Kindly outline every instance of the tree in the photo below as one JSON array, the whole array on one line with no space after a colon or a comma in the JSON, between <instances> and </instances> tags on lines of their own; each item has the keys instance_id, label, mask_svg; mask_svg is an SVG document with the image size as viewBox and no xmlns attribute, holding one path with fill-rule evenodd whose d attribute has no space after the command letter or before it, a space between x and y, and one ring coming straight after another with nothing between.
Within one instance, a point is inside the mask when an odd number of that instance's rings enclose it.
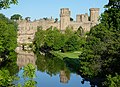
<instances>
[{"instance_id":1,"label":"tree","mask_svg":"<svg viewBox=\"0 0 120 87\"><path fill-rule=\"evenodd\" d=\"M21 20L22 18L23 17L19 14L16 14L12 15L10 19L13 20Z\"/></svg>"},{"instance_id":2,"label":"tree","mask_svg":"<svg viewBox=\"0 0 120 87\"><path fill-rule=\"evenodd\" d=\"M79 43L78 36L77 35L73 35L70 37L69 38L66 42L64 46L64 50L69 51L75 51L80 49L80 44Z\"/></svg>"},{"instance_id":3,"label":"tree","mask_svg":"<svg viewBox=\"0 0 120 87\"><path fill-rule=\"evenodd\" d=\"M42 27L38 27L37 29L37 33L36 31L34 41L33 43L35 44L36 50L40 50L41 47L44 46L45 40L45 32L46 31L42 30Z\"/></svg>"},{"instance_id":4,"label":"tree","mask_svg":"<svg viewBox=\"0 0 120 87\"><path fill-rule=\"evenodd\" d=\"M120 4L119 6L120 1L118 0L109 0L109 2L105 7L107 8L101 16L101 23L91 29L87 36L86 41L86 43L83 51L81 55L80 56L80 62L81 68L80 66L80 71L84 73L82 74L91 78L96 77L101 77L101 76L105 78L109 79L109 87L110 85L114 87L114 86L118 84L116 82L119 82L120 82L120 79L115 79L117 78L119 78L120 72L120 53L120 19L120 8L119 10ZM109 77L105 77L110 74L111 76ZM119 76L115 76L116 74L117 73L118 75ZM116 83L113 84L113 81ZM115 77L114 79L114 75Z\"/></svg>"},{"instance_id":5,"label":"tree","mask_svg":"<svg viewBox=\"0 0 120 87\"><path fill-rule=\"evenodd\" d=\"M70 21L73 21L73 18L70 17Z\"/></svg>"},{"instance_id":6,"label":"tree","mask_svg":"<svg viewBox=\"0 0 120 87\"><path fill-rule=\"evenodd\" d=\"M55 22L53 23L57 23L58 22L58 18L55 18Z\"/></svg>"},{"instance_id":7,"label":"tree","mask_svg":"<svg viewBox=\"0 0 120 87\"><path fill-rule=\"evenodd\" d=\"M30 17L26 17L25 19L26 21L30 21Z\"/></svg>"},{"instance_id":8,"label":"tree","mask_svg":"<svg viewBox=\"0 0 120 87\"><path fill-rule=\"evenodd\" d=\"M0 57L2 60L0 63L1 67L0 68L0 86L11 86L13 81L13 77L11 75L15 74L17 71L18 67L16 65L16 56L15 49L17 45L17 24L4 16L3 14L0 14ZM12 70L10 69L13 68Z\"/></svg>"},{"instance_id":9,"label":"tree","mask_svg":"<svg viewBox=\"0 0 120 87\"><path fill-rule=\"evenodd\" d=\"M14 79L14 77L10 75L9 71L7 70L0 70L0 86L3 87L8 86L12 86L12 83Z\"/></svg>"},{"instance_id":10,"label":"tree","mask_svg":"<svg viewBox=\"0 0 120 87\"><path fill-rule=\"evenodd\" d=\"M120 9L120 0L109 0L108 4L104 6L107 8L115 8Z\"/></svg>"},{"instance_id":11,"label":"tree","mask_svg":"<svg viewBox=\"0 0 120 87\"><path fill-rule=\"evenodd\" d=\"M0 0L0 9L4 9L9 8L11 4L17 4L18 2L18 0Z\"/></svg>"},{"instance_id":12,"label":"tree","mask_svg":"<svg viewBox=\"0 0 120 87\"><path fill-rule=\"evenodd\" d=\"M52 31L52 27L48 29L46 33L45 44L46 42L47 46L55 50L59 50L64 44L64 40L65 42L64 38L64 34L63 36L57 28L53 28L53 29Z\"/></svg>"}]
</instances>

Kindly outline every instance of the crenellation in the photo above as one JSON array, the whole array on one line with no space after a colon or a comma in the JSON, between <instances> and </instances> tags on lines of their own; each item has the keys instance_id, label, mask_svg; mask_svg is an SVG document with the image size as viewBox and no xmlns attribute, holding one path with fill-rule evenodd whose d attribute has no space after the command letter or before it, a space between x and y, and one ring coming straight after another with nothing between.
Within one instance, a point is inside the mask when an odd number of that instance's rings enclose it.
<instances>
[{"instance_id":1,"label":"crenellation","mask_svg":"<svg viewBox=\"0 0 120 87\"><path fill-rule=\"evenodd\" d=\"M78 14L80 15L76 15L76 22L85 22L83 23L88 22L88 14Z\"/></svg>"}]
</instances>

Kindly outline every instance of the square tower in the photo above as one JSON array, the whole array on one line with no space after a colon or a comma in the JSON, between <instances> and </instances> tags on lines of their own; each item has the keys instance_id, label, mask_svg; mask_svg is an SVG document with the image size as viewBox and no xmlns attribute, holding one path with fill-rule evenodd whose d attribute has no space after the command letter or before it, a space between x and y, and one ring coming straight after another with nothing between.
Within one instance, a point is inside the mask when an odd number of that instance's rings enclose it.
<instances>
[{"instance_id":1,"label":"square tower","mask_svg":"<svg viewBox=\"0 0 120 87\"><path fill-rule=\"evenodd\" d=\"M90 21L93 22L98 23L99 15L99 8L90 8Z\"/></svg>"},{"instance_id":2,"label":"square tower","mask_svg":"<svg viewBox=\"0 0 120 87\"><path fill-rule=\"evenodd\" d=\"M68 27L68 26L70 22L70 13L69 8L63 8L61 9L60 10L60 29L61 31L65 31L66 27Z\"/></svg>"}]
</instances>

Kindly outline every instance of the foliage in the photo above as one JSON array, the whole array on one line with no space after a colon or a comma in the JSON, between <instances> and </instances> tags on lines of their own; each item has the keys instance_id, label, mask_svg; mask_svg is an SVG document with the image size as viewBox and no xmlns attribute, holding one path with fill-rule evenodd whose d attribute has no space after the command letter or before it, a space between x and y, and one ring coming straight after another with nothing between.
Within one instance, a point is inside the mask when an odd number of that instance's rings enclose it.
<instances>
[{"instance_id":1,"label":"foliage","mask_svg":"<svg viewBox=\"0 0 120 87\"><path fill-rule=\"evenodd\" d=\"M76 35L74 35L70 37L66 42L64 46L64 51L75 51L80 49L80 47L78 38L80 38Z\"/></svg>"},{"instance_id":2,"label":"foliage","mask_svg":"<svg viewBox=\"0 0 120 87\"><path fill-rule=\"evenodd\" d=\"M36 87L37 82L32 79L34 78L36 74L35 73L36 69L34 65L30 63L28 64L25 66L24 65L23 71L24 69L23 76L23 77L27 78L27 81L24 82L24 84L18 83L17 87Z\"/></svg>"},{"instance_id":3,"label":"foliage","mask_svg":"<svg viewBox=\"0 0 120 87\"><path fill-rule=\"evenodd\" d=\"M70 21L73 21L74 19L70 17Z\"/></svg>"},{"instance_id":4,"label":"foliage","mask_svg":"<svg viewBox=\"0 0 120 87\"><path fill-rule=\"evenodd\" d=\"M16 64L16 55L15 51L14 51L17 45L17 24L14 22L5 17L3 14L0 14L0 58L2 58L2 61L0 63L0 79L1 83L0 81L0 86L11 86L12 84L13 78L12 74L13 75L17 72L18 68ZM12 68L14 69L11 69Z\"/></svg>"},{"instance_id":5,"label":"foliage","mask_svg":"<svg viewBox=\"0 0 120 87\"><path fill-rule=\"evenodd\" d=\"M120 9L120 0L109 0L109 3L106 5L104 6L107 8L115 8Z\"/></svg>"},{"instance_id":6,"label":"foliage","mask_svg":"<svg viewBox=\"0 0 120 87\"><path fill-rule=\"evenodd\" d=\"M23 76L30 79L28 80L24 83L24 87L35 87L35 86L37 82L32 79L37 75L35 73L36 69L34 65L30 63L28 64L25 66L24 65L23 71L24 69Z\"/></svg>"},{"instance_id":7,"label":"foliage","mask_svg":"<svg viewBox=\"0 0 120 87\"><path fill-rule=\"evenodd\" d=\"M113 77L110 75L107 76L107 81L103 83L105 84L103 85L107 85L107 87L120 87L120 75L117 74Z\"/></svg>"},{"instance_id":8,"label":"foliage","mask_svg":"<svg viewBox=\"0 0 120 87\"><path fill-rule=\"evenodd\" d=\"M48 28L50 29L47 29L45 41L45 43L48 45L46 46L53 47L56 37L57 34L58 36L59 32L57 29L52 30L52 27Z\"/></svg>"},{"instance_id":9,"label":"foliage","mask_svg":"<svg viewBox=\"0 0 120 87\"><path fill-rule=\"evenodd\" d=\"M62 66L64 69L64 64L60 59L54 58L50 59L52 58L44 58L44 55L43 57L38 54L37 56L38 58L36 59L38 59L36 63L37 63L38 67L38 70L45 71L50 75L52 76L52 74L55 75L60 71L61 68L62 70ZM54 68L53 69L53 67L54 67Z\"/></svg>"},{"instance_id":10,"label":"foliage","mask_svg":"<svg viewBox=\"0 0 120 87\"><path fill-rule=\"evenodd\" d=\"M46 51L54 50L55 51L62 50L62 52L71 51L81 50L80 49L81 47L82 49L85 43L85 39L84 35L79 35L79 32L77 33L72 30L72 28L68 27L66 29L64 34L59 31L55 26L54 28L52 27L48 28L46 31L42 30L42 27L38 27L38 29L35 35L34 43L37 51L38 50L45 52Z\"/></svg>"},{"instance_id":11,"label":"foliage","mask_svg":"<svg viewBox=\"0 0 120 87\"><path fill-rule=\"evenodd\" d=\"M38 52L37 54L37 61L36 62L38 70L43 71L41 72L45 72L51 76L54 75L58 74L61 70L67 70L68 72L68 70L65 65L63 60L60 59L52 56L50 55L52 54L44 56L39 54Z\"/></svg>"},{"instance_id":12,"label":"foliage","mask_svg":"<svg viewBox=\"0 0 120 87\"><path fill-rule=\"evenodd\" d=\"M30 17L26 17L25 20L30 21Z\"/></svg>"},{"instance_id":13,"label":"foliage","mask_svg":"<svg viewBox=\"0 0 120 87\"><path fill-rule=\"evenodd\" d=\"M13 56L11 54L13 53L17 45L17 38L16 40L17 36L17 27L16 23L13 22L6 18L4 15L0 14L0 46L1 50L0 48L0 54L1 58L5 59L3 60L7 59L11 59L13 57L10 57L10 55Z\"/></svg>"},{"instance_id":14,"label":"foliage","mask_svg":"<svg viewBox=\"0 0 120 87\"><path fill-rule=\"evenodd\" d=\"M36 69L33 64L28 64L28 65L24 67L24 76L23 74L24 77L33 78L35 77L35 73Z\"/></svg>"},{"instance_id":15,"label":"foliage","mask_svg":"<svg viewBox=\"0 0 120 87\"><path fill-rule=\"evenodd\" d=\"M34 42L36 49L40 49L44 44L45 37L45 33L42 29L42 27L38 27L37 32L35 34Z\"/></svg>"},{"instance_id":16,"label":"foliage","mask_svg":"<svg viewBox=\"0 0 120 87\"><path fill-rule=\"evenodd\" d=\"M0 0L0 9L4 9L9 8L10 4L17 4L18 2L18 0Z\"/></svg>"},{"instance_id":17,"label":"foliage","mask_svg":"<svg viewBox=\"0 0 120 87\"><path fill-rule=\"evenodd\" d=\"M29 80L25 82L24 87L36 87L35 84L36 86L36 81L32 80Z\"/></svg>"},{"instance_id":18,"label":"foliage","mask_svg":"<svg viewBox=\"0 0 120 87\"><path fill-rule=\"evenodd\" d=\"M12 75L11 77L9 71L5 70L0 70L0 86L3 86L1 87L6 86L11 86L14 79L14 77Z\"/></svg>"},{"instance_id":19,"label":"foliage","mask_svg":"<svg viewBox=\"0 0 120 87\"><path fill-rule=\"evenodd\" d=\"M55 18L55 22L53 23L57 23L58 22L58 18Z\"/></svg>"},{"instance_id":20,"label":"foliage","mask_svg":"<svg viewBox=\"0 0 120 87\"><path fill-rule=\"evenodd\" d=\"M65 31L65 36L68 38L73 35L74 35L73 28L71 27L67 27Z\"/></svg>"},{"instance_id":21,"label":"foliage","mask_svg":"<svg viewBox=\"0 0 120 87\"><path fill-rule=\"evenodd\" d=\"M113 82L114 81L119 81L120 68L120 43L120 17L119 0L109 0L109 2L107 6L106 4L107 9L105 11L101 16L101 23L92 28L88 34L87 33L86 43L83 51L79 57L80 59L80 66L81 64L80 70L82 73L82 74L91 78L98 77L108 78L109 80L109 84L114 87L115 86ZM114 73L118 73L118 78L114 77L112 77L116 74ZM110 76L108 77L105 76L108 75L110 74Z\"/></svg>"},{"instance_id":22,"label":"foliage","mask_svg":"<svg viewBox=\"0 0 120 87\"><path fill-rule=\"evenodd\" d=\"M22 16L19 14L16 14L12 15L10 19L13 20L17 20L22 19Z\"/></svg>"}]
</instances>

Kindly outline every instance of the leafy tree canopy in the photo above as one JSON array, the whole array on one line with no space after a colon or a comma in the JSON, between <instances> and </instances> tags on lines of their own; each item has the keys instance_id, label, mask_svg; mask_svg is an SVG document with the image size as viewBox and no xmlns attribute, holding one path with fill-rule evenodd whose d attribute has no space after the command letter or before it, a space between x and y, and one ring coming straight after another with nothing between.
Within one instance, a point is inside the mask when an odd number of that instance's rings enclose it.
<instances>
[{"instance_id":1,"label":"leafy tree canopy","mask_svg":"<svg viewBox=\"0 0 120 87\"><path fill-rule=\"evenodd\" d=\"M22 19L22 16L19 14L16 14L12 15L10 19L13 20L17 20Z\"/></svg>"},{"instance_id":2,"label":"leafy tree canopy","mask_svg":"<svg viewBox=\"0 0 120 87\"><path fill-rule=\"evenodd\" d=\"M11 4L17 4L18 2L18 0L0 0L0 9L4 9L9 8Z\"/></svg>"},{"instance_id":3,"label":"leafy tree canopy","mask_svg":"<svg viewBox=\"0 0 120 87\"><path fill-rule=\"evenodd\" d=\"M120 9L120 0L109 0L109 3L106 5L104 6L107 8L115 8Z\"/></svg>"}]
</instances>

